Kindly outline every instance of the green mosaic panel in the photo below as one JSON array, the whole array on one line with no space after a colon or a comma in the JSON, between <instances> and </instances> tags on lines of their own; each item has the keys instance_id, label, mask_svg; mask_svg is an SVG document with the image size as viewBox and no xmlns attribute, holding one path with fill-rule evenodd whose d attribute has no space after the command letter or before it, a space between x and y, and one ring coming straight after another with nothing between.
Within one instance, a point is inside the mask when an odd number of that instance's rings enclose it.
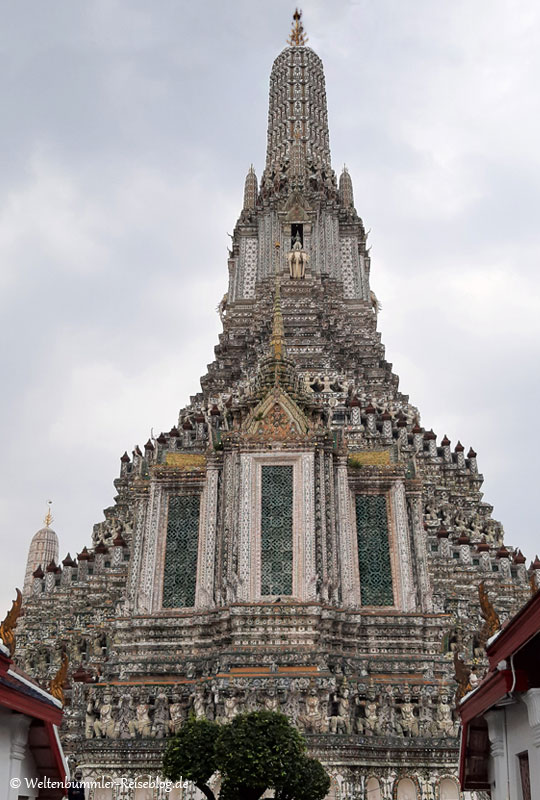
<instances>
[{"instance_id":1,"label":"green mosaic panel","mask_svg":"<svg viewBox=\"0 0 540 800\"><path fill-rule=\"evenodd\" d=\"M386 497L382 495L364 495L356 494L356 519L359 567L361 590L361 600L363 606L390 606L394 604L390 555Z\"/></svg>"},{"instance_id":2,"label":"green mosaic panel","mask_svg":"<svg viewBox=\"0 0 540 800\"><path fill-rule=\"evenodd\" d=\"M200 503L200 495L173 496L169 500L166 549L165 559L162 604L165 608L194 607L195 597Z\"/></svg>"},{"instance_id":3,"label":"green mosaic panel","mask_svg":"<svg viewBox=\"0 0 540 800\"><path fill-rule=\"evenodd\" d=\"M261 595L292 595L293 529L293 466L279 466L262 466L261 493Z\"/></svg>"}]
</instances>

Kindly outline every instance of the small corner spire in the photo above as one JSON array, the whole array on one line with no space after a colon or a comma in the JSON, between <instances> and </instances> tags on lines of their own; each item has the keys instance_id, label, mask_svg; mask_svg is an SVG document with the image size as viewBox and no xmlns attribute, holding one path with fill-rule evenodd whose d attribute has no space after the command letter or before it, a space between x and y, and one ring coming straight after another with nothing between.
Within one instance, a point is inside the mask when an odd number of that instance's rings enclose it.
<instances>
[{"instance_id":1,"label":"small corner spire","mask_svg":"<svg viewBox=\"0 0 540 800\"><path fill-rule=\"evenodd\" d=\"M290 46L303 46L307 43L308 39L305 35L303 26L301 21L302 11L297 8L296 9L293 15L293 20L291 32L287 42Z\"/></svg>"},{"instance_id":2,"label":"small corner spire","mask_svg":"<svg viewBox=\"0 0 540 800\"><path fill-rule=\"evenodd\" d=\"M44 522L46 527L50 527L50 526L54 519L52 515L51 510L52 501L50 500L46 502L48 502L48 507L46 515L44 519Z\"/></svg>"}]
</instances>

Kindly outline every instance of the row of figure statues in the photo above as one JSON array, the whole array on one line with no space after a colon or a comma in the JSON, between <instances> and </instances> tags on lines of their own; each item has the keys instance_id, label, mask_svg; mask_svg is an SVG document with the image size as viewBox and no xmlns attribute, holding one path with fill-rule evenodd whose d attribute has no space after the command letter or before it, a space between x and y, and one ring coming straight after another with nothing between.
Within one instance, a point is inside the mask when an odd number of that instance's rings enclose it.
<instances>
[{"instance_id":1,"label":"row of figure statues","mask_svg":"<svg viewBox=\"0 0 540 800\"><path fill-rule=\"evenodd\" d=\"M388 691L376 692L373 688L364 693L352 693L345 681L336 691L330 692L312 685L306 691L294 690L283 693L272 687L247 693L229 688L224 690L200 685L193 695L173 694L170 699L163 691L154 696L125 694L113 700L111 693L104 693L101 698L89 697L86 711L85 732L86 738L163 738L177 732L190 714L224 723L233 719L238 713L256 710L279 711L290 717L295 724L309 734L355 734L365 736L444 737L457 735L458 727L447 695L442 694L432 700L425 697L413 698L408 692L395 699Z\"/></svg>"},{"instance_id":2,"label":"row of figure statues","mask_svg":"<svg viewBox=\"0 0 540 800\"><path fill-rule=\"evenodd\" d=\"M488 517L474 513L465 513L462 509L455 510L449 502L439 501L432 497L426 504L424 515L425 523L428 528L437 528L442 527L456 535L467 535L474 543L484 538L488 544L499 546L502 542L502 529L500 523Z\"/></svg>"}]
</instances>

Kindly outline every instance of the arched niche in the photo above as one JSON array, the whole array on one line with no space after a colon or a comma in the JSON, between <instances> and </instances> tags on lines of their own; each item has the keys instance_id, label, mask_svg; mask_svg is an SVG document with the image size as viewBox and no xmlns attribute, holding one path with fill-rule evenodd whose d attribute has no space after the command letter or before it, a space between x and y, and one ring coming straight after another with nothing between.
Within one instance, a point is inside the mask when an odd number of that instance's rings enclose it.
<instances>
[{"instance_id":1,"label":"arched niche","mask_svg":"<svg viewBox=\"0 0 540 800\"><path fill-rule=\"evenodd\" d=\"M151 778L151 776L145 775L137 776L135 784L136 787L134 791L133 800L155 800L155 789L150 786L156 780Z\"/></svg>"},{"instance_id":2,"label":"arched niche","mask_svg":"<svg viewBox=\"0 0 540 800\"><path fill-rule=\"evenodd\" d=\"M339 800L340 796L339 785L338 781L335 776L330 776L331 782L330 788L328 793L325 800Z\"/></svg>"},{"instance_id":3,"label":"arched niche","mask_svg":"<svg viewBox=\"0 0 540 800\"><path fill-rule=\"evenodd\" d=\"M366 793L365 791L366 800L382 800L380 784L378 778L374 777L370 777L367 781L366 786Z\"/></svg>"},{"instance_id":4,"label":"arched niche","mask_svg":"<svg viewBox=\"0 0 540 800\"><path fill-rule=\"evenodd\" d=\"M113 800L113 788L114 782L112 777L108 776L99 776L96 780L97 784L101 782L102 786L97 786L93 788L93 793L91 796L92 800Z\"/></svg>"},{"instance_id":5,"label":"arched niche","mask_svg":"<svg viewBox=\"0 0 540 800\"><path fill-rule=\"evenodd\" d=\"M458 786L455 780L451 778L443 778L440 783L439 788L439 800L460 800L460 794Z\"/></svg>"},{"instance_id":6,"label":"arched niche","mask_svg":"<svg viewBox=\"0 0 540 800\"><path fill-rule=\"evenodd\" d=\"M418 797L417 793L417 789L415 783L409 778L403 778L398 781L396 795L396 800L417 800Z\"/></svg>"}]
</instances>

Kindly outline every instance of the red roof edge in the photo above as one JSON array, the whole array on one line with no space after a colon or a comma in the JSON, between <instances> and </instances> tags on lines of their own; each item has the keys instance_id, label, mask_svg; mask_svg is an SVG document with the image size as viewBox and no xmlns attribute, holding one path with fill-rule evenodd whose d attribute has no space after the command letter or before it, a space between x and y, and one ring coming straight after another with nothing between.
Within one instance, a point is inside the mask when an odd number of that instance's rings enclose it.
<instances>
[{"instance_id":1,"label":"red roof edge","mask_svg":"<svg viewBox=\"0 0 540 800\"><path fill-rule=\"evenodd\" d=\"M491 671L478 686L476 690L463 700L458 709L464 724L486 711L498 701L511 691L518 692L524 692L529 688L528 675L522 670L515 670L514 675L510 669Z\"/></svg>"},{"instance_id":2,"label":"red roof edge","mask_svg":"<svg viewBox=\"0 0 540 800\"><path fill-rule=\"evenodd\" d=\"M459 768L459 779L462 791L485 790L489 788L483 785L470 783L466 773L469 725L473 720L478 718L498 701L511 691L524 692L529 688L528 675L522 670L514 670L506 669L490 672L470 695L464 699L458 708L462 721L462 731L460 745Z\"/></svg>"},{"instance_id":3,"label":"red roof edge","mask_svg":"<svg viewBox=\"0 0 540 800\"><path fill-rule=\"evenodd\" d=\"M53 724L49 722L45 723L50 745L51 750L53 754L56 766L62 783L66 783L67 776L66 767L62 752L59 745L59 741L57 733L54 728Z\"/></svg>"},{"instance_id":4,"label":"red roof edge","mask_svg":"<svg viewBox=\"0 0 540 800\"><path fill-rule=\"evenodd\" d=\"M540 630L540 591L537 591L498 634L491 644L487 644L486 651L489 660L490 670L494 669L499 662L508 658L519 649Z\"/></svg>"},{"instance_id":5,"label":"red roof edge","mask_svg":"<svg viewBox=\"0 0 540 800\"><path fill-rule=\"evenodd\" d=\"M59 725L62 721L63 713L62 709L37 699L8 688L4 686L0 686L0 705L41 720Z\"/></svg>"}]
</instances>

